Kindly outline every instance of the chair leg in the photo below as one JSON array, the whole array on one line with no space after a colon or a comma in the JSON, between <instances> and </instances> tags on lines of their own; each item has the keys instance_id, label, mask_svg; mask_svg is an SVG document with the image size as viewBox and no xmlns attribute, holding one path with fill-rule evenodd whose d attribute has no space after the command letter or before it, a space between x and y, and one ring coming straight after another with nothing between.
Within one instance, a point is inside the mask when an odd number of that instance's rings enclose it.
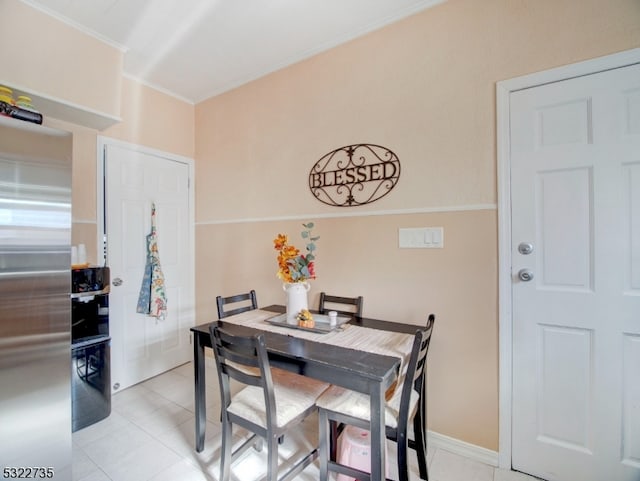
<instances>
[{"instance_id":1,"label":"chair leg","mask_svg":"<svg viewBox=\"0 0 640 481\"><path fill-rule=\"evenodd\" d=\"M267 450L268 461L267 472L267 481L278 481L278 438L272 436L268 436L267 445L268 443Z\"/></svg>"},{"instance_id":2,"label":"chair leg","mask_svg":"<svg viewBox=\"0 0 640 481\"><path fill-rule=\"evenodd\" d=\"M408 443L407 434L405 428L404 432L397 432L397 458L398 480L401 481L409 481L408 472L407 451L408 447Z\"/></svg>"},{"instance_id":3,"label":"chair leg","mask_svg":"<svg viewBox=\"0 0 640 481\"><path fill-rule=\"evenodd\" d=\"M424 423L419 411L414 418L413 422L414 438L415 439L414 444L418 462L420 478L426 481L428 481L428 470L426 456L426 436L424 430Z\"/></svg>"},{"instance_id":4,"label":"chair leg","mask_svg":"<svg viewBox=\"0 0 640 481\"><path fill-rule=\"evenodd\" d=\"M329 445L332 440L330 440L329 427L329 422L327 412L323 409L319 409L318 415L319 423L319 465L320 469L319 478L320 481L327 481L328 477L328 466L330 447ZM336 424L333 420L332 424Z\"/></svg>"},{"instance_id":5,"label":"chair leg","mask_svg":"<svg viewBox=\"0 0 640 481\"><path fill-rule=\"evenodd\" d=\"M223 419L222 426L222 443L221 448L222 452L220 462L220 481L228 481L230 474L230 468L232 457L232 427L228 420Z\"/></svg>"}]
</instances>

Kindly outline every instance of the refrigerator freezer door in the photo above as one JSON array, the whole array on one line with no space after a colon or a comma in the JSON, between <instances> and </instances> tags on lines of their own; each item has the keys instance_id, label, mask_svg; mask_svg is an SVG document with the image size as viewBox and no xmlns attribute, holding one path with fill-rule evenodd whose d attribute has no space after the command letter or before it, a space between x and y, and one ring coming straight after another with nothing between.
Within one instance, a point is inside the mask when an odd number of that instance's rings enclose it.
<instances>
[{"instance_id":1,"label":"refrigerator freezer door","mask_svg":"<svg viewBox=\"0 0 640 481\"><path fill-rule=\"evenodd\" d=\"M47 467L56 479L71 479L70 330L71 303L70 298L71 168L71 135L44 128L13 128L21 123L14 120L10 125L4 118L0 123L0 461L3 467Z\"/></svg>"}]
</instances>

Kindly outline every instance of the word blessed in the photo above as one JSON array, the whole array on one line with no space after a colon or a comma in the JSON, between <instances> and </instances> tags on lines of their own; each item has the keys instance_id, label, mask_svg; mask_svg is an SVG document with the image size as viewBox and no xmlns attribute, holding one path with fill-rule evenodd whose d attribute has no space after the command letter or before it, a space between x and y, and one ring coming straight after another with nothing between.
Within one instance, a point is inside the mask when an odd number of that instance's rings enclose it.
<instances>
[{"instance_id":1,"label":"word blessed","mask_svg":"<svg viewBox=\"0 0 640 481\"><path fill-rule=\"evenodd\" d=\"M396 164L389 162L382 164L371 165L349 168L342 170L322 172L311 176L312 188L326 187L364 182L376 181L388 179L392 179L397 177L397 168Z\"/></svg>"},{"instance_id":2,"label":"word blessed","mask_svg":"<svg viewBox=\"0 0 640 481\"><path fill-rule=\"evenodd\" d=\"M357 144L337 149L323 156L313 167L309 175L309 187L316 198L326 204L336 206L351 206L368 204L386 195L397 183L400 173L400 165L399 160L395 154L387 148L371 144Z\"/></svg>"}]
</instances>

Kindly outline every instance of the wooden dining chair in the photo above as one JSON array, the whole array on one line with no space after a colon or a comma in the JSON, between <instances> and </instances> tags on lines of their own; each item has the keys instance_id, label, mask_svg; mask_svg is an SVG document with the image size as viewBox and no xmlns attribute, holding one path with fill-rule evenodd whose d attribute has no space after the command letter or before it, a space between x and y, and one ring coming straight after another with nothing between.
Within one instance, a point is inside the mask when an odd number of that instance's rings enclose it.
<instances>
[{"instance_id":1,"label":"wooden dining chair","mask_svg":"<svg viewBox=\"0 0 640 481\"><path fill-rule=\"evenodd\" d=\"M220 319L251 310L254 310L258 308L257 297L254 289L249 292L226 297L218 296L216 298L218 317ZM234 305L233 307L229 307L229 305Z\"/></svg>"},{"instance_id":2,"label":"wooden dining chair","mask_svg":"<svg viewBox=\"0 0 640 481\"><path fill-rule=\"evenodd\" d=\"M220 481L228 481L232 462L259 439L266 440L268 460L267 465L267 481L276 481L284 479L291 479L317 458L317 447L298 459L282 477L278 477L278 441L286 431L296 426L312 413L316 411L315 401L330 385L311 378L276 369L271 370L263 335L245 336L234 335L212 324L210 333L218 374L222 406L222 440L220 468ZM254 434L233 452L232 435L233 425L240 426ZM230 385L232 379L244 385L240 391L232 394Z\"/></svg>"},{"instance_id":3,"label":"wooden dining chair","mask_svg":"<svg viewBox=\"0 0 640 481\"><path fill-rule=\"evenodd\" d=\"M426 403L425 376L426 358L435 321L435 316L430 314L425 328L416 332L406 372L385 407L386 438L397 443L397 464L399 481L409 481L407 457L408 446L416 451L421 479L428 480L428 472L426 458ZM333 455L337 450L337 424L353 425L370 431L370 403L368 395L354 392L337 386L331 386L316 402L319 409L320 481L327 481L329 469L360 479L369 479L368 474L356 469L347 467L337 463ZM408 424L413 421L414 439L407 439Z\"/></svg>"},{"instance_id":4,"label":"wooden dining chair","mask_svg":"<svg viewBox=\"0 0 640 481\"><path fill-rule=\"evenodd\" d=\"M325 292L320 292L319 309L320 314L326 314L330 311L335 311L339 314L350 316L362 317L363 305L363 296L353 297L345 297L325 294ZM339 305L343 307L336 308L335 305Z\"/></svg>"}]
</instances>

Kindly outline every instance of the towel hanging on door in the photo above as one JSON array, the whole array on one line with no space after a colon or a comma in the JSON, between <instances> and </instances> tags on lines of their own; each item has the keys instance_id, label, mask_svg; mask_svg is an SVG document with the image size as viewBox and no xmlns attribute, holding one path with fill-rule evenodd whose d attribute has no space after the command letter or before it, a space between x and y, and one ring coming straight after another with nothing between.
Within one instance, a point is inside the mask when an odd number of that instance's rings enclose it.
<instances>
[{"instance_id":1,"label":"towel hanging on door","mask_svg":"<svg viewBox=\"0 0 640 481\"><path fill-rule=\"evenodd\" d=\"M156 218L156 212L155 203L153 203L151 213L151 230L150 234L146 236L147 250L147 254L144 274L138 300L136 312L144 314L161 320L165 319L167 311L167 301L164 282L164 277L161 269L157 241Z\"/></svg>"}]
</instances>

